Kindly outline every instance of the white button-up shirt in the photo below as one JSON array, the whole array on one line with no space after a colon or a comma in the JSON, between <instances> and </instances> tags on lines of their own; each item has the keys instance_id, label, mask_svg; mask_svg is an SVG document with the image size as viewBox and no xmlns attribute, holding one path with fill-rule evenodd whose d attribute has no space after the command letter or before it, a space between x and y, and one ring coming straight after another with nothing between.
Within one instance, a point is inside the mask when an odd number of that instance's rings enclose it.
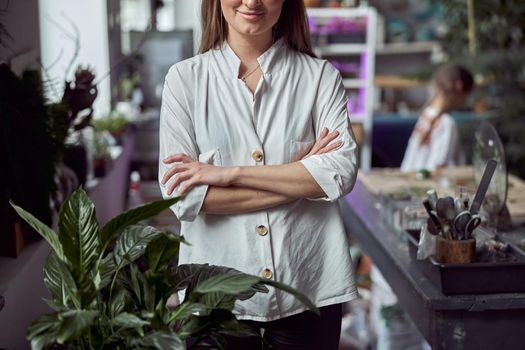
<instances>
[{"instance_id":1,"label":"white button-up shirt","mask_svg":"<svg viewBox=\"0 0 525 350\"><path fill-rule=\"evenodd\" d=\"M427 130L433 126L431 124L438 115L437 111L431 107L427 107L422 116L419 117L408 143L400 169L405 172L412 171L418 171L422 169L426 169L432 171L441 166L449 166L458 165L461 161L461 156L459 148L459 138L456 124L452 116L447 113L442 114L439 121L433 127L431 131L430 142L427 144L420 144L421 134L414 130Z\"/></svg>"},{"instance_id":2,"label":"white button-up shirt","mask_svg":"<svg viewBox=\"0 0 525 350\"><path fill-rule=\"evenodd\" d=\"M346 105L347 100L340 75L327 61L313 58L288 48L281 39L257 59L263 73L254 95L238 77L240 61L227 43L218 48L178 63L171 67L166 77L162 99L160 133L160 160L175 153L184 153L200 161L219 166L251 166L284 164L300 161L328 196L322 200L302 199L272 208L245 214L225 215L213 215L200 212L208 186L201 185L194 188L172 209L181 222L181 232L192 245L181 245L179 263L206 263L231 267L247 273L283 282L306 294L319 307L349 301L357 295L347 238L336 200L351 191L356 178L356 145L352 132ZM251 299L237 303L234 311L240 319L268 321L303 312L306 308L291 295L272 289L266 294L258 293ZM314 143L325 126L331 131L338 130L344 144L333 152L300 160L300 155ZM159 181L170 167L159 161ZM166 199L168 183L160 187Z\"/></svg>"}]
</instances>

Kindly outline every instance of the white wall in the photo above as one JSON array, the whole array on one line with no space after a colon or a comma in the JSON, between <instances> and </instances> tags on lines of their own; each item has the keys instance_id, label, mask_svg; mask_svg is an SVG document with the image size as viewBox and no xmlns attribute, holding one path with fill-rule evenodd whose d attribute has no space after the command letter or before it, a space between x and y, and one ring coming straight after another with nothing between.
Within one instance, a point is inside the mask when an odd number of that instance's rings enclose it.
<instances>
[{"instance_id":1,"label":"white wall","mask_svg":"<svg viewBox=\"0 0 525 350\"><path fill-rule=\"evenodd\" d=\"M194 37L194 50L197 51L200 43L200 10L201 0L175 0L175 21L176 29L193 29Z\"/></svg>"},{"instance_id":2,"label":"white wall","mask_svg":"<svg viewBox=\"0 0 525 350\"><path fill-rule=\"evenodd\" d=\"M70 81L74 76L74 72L80 63L84 66L88 65L94 68L97 81L109 71L108 37L106 0L39 0L40 22L40 33L42 62L44 67L49 67L49 76L62 83L68 65L74 55L75 47L74 41L68 35L76 36L71 21L79 30L80 51L67 77ZM109 77L107 77L98 84L98 96L94 104L94 116L100 116L109 112L111 95ZM59 84L57 88L64 88ZM63 31L57 26L63 27ZM62 95L61 90L58 95ZM54 100L53 96L48 96Z\"/></svg>"}]
</instances>

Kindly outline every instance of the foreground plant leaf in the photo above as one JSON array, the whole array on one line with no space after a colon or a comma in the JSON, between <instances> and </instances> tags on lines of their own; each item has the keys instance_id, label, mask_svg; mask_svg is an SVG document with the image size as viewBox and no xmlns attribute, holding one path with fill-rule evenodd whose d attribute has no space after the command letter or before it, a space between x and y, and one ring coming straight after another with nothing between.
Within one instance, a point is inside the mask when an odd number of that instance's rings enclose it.
<instances>
[{"instance_id":1,"label":"foreground plant leaf","mask_svg":"<svg viewBox=\"0 0 525 350\"><path fill-rule=\"evenodd\" d=\"M142 347L152 347L156 349L163 350L184 350L185 347L181 339L173 332L166 331L164 332L155 332L144 337L139 343Z\"/></svg>"},{"instance_id":2,"label":"foreground plant leaf","mask_svg":"<svg viewBox=\"0 0 525 350\"><path fill-rule=\"evenodd\" d=\"M49 290L56 301L66 307L73 307L80 308L80 302L77 296L77 287L74 279L66 263L59 259L55 252L51 252L47 259L43 269L44 275L44 282L48 290Z\"/></svg>"},{"instance_id":3,"label":"foreground plant leaf","mask_svg":"<svg viewBox=\"0 0 525 350\"><path fill-rule=\"evenodd\" d=\"M118 267L116 268L121 268L127 262L135 261L138 258L143 255L149 243L155 238L161 234L162 232L153 227L146 227L138 225L133 225L125 229L117 241L115 247L113 254L114 254L114 259Z\"/></svg>"},{"instance_id":4,"label":"foreground plant leaf","mask_svg":"<svg viewBox=\"0 0 525 350\"><path fill-rule=\"evenodd\" d=\"M101 229L100 236L101 242L103 246L107 245L110 240L128 226L136 224L143 220L150 218L157 215L179 201L179 197L169 199L151 202L139 207L131 209L118 215L112 219Z\"/></svg>"},{"instance_id":5,"label":"foreground plant leaf","mask_svg":"<svg viewBox=\"0 0 525 350\"><path fill-rule=\"evenodd\" d=\"M84 331L94 324L94 322L99 314L99 311L93 310L70 310L63 313L57 314L60 321L60 329L58 330L57 341L59 344L63 344L79 336Z\"/></svg>"},{"instance_id":6,"label":"foreground plant leaf","mask_svg":"<svg viewBox=\"0 0 525 350\"><path fill-rule=\"evenodd\" d=\"M165 270L174 260L178 255L180 243L188 244L184 237L169 233L162 233L150 242L146 250L146 255L149 269L155 272Z\"/></svg>"},{"instance_id":7,"label":"foreground plant leaf","mask_svg":"<svg viewBox=\"0 0 525 350\"><path fill-rule=\"evenodd\" d=\"M74 267L81 274L91 270L100 253L98 234L98 223L96 217L96 211L93 203L84 190L81 188L74 192L66 199L61 208L59 215L59 239L62 244L65 255Z\"/></svg>"},{"instance_id":8,"label":"foreground plant leaf","mask_svg":"<svg viewBox=\"0 0 525 350\"><path fill-rule=\"evenodd\" d=\"M30 213L26 211L20 207L16 205L11 201L10 203L11 205L22 219L23 219L38 233L45 239L61 260L65 260L63 249L58 236L51 228L44 224Z\"/></svg>"}]
</instances>

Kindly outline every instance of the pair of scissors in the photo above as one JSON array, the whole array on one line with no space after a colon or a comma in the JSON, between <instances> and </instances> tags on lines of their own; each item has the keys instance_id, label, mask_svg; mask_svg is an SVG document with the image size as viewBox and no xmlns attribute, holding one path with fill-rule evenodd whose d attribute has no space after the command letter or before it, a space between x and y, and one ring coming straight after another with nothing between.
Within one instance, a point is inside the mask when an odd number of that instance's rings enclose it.
<instances>
[{"instance_id":1,"label":"pair of scissors","mask_svg":"<svg viewBox=\"0 0 525 350\"><path fill-rule=\"evenodd\" d=\"M475 228L479 226L481 222L481 218L478 214L480 208L491 181L493 175L497 165L497 163L494 159L490 159L487 163L481 180L478 186L476 193L469 210L466 210L458 214L453 221L453 227L457 234L461 234L463 235L462 239L469 239Z\"/></svg>"},{"instance_id":2,"label":"pair of scissors","mask_svg":"<svg viewBox=\"0 0 525 350\"><path fill-rule=\"evenodd\" d=\"M478 214L474 214L467 210L460 212L454 219L453 222L453 226L454 230L459 237L457 239L469 239L472 233L481 223L481 218Z\"/></svg>"}]
</instances>

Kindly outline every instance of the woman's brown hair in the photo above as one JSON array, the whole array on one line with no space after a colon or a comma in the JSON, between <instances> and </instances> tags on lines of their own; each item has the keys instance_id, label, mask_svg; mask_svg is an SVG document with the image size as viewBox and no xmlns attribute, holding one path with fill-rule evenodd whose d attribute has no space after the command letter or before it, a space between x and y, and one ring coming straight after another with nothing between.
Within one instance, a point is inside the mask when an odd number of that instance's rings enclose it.
<instances>
[{"instance_id":1,"label":"woman's brown hair","mask_svg":"<svg viewBox=\"0 0 525 350\"><path fill-rule=\"evenodd\" d=\"M473 89L474 81L472 74L464 67L458 64L449 64L442 67L435 72L433 76L432 82L441 93L447 96L453 96L459 93L469 93Z\"/></svg>"},{"instance_id":2,"label":"woman's brown hair","mask_svg":"<svg viewBox=\"0 0 525 350\"><path fill-rule=\"evenodd\" d=\"M415 129L415 132L420 133L420 144L426 144L430 143L431 135L432 131L439 121L442 114L448 112L455 107L453 102L459 94L466 94L470 93L474 86L474 80L472 75L464 66L457 64L448 64L438 69L433 75L432 82L437 90L437 92L443 95L445 99L445 104L442 106L442 110L437 110L437 116L432 120L428 129L422 130ZM430 100L424 108L426 108L431 102Z\"/></svg>"},{"instance_id":3,"label":"woman's brown hair","mask_svg":"<svg viewBox=\"0 0 525 350\"><path fill-rule=\"evenodd\" d=\"M315 57L312 49L309 32L305 6L303 0L284 0L281 14L277 23L274 28L274 38L276 40L282 37L290 48L306 54L310 56ZM227 32L227 23L223 16L220 3L220 0L202 0L201 7L201 21L202 35L199 53L203 53L220 45L226 40Z\"/></svg>"}]
</instances>

